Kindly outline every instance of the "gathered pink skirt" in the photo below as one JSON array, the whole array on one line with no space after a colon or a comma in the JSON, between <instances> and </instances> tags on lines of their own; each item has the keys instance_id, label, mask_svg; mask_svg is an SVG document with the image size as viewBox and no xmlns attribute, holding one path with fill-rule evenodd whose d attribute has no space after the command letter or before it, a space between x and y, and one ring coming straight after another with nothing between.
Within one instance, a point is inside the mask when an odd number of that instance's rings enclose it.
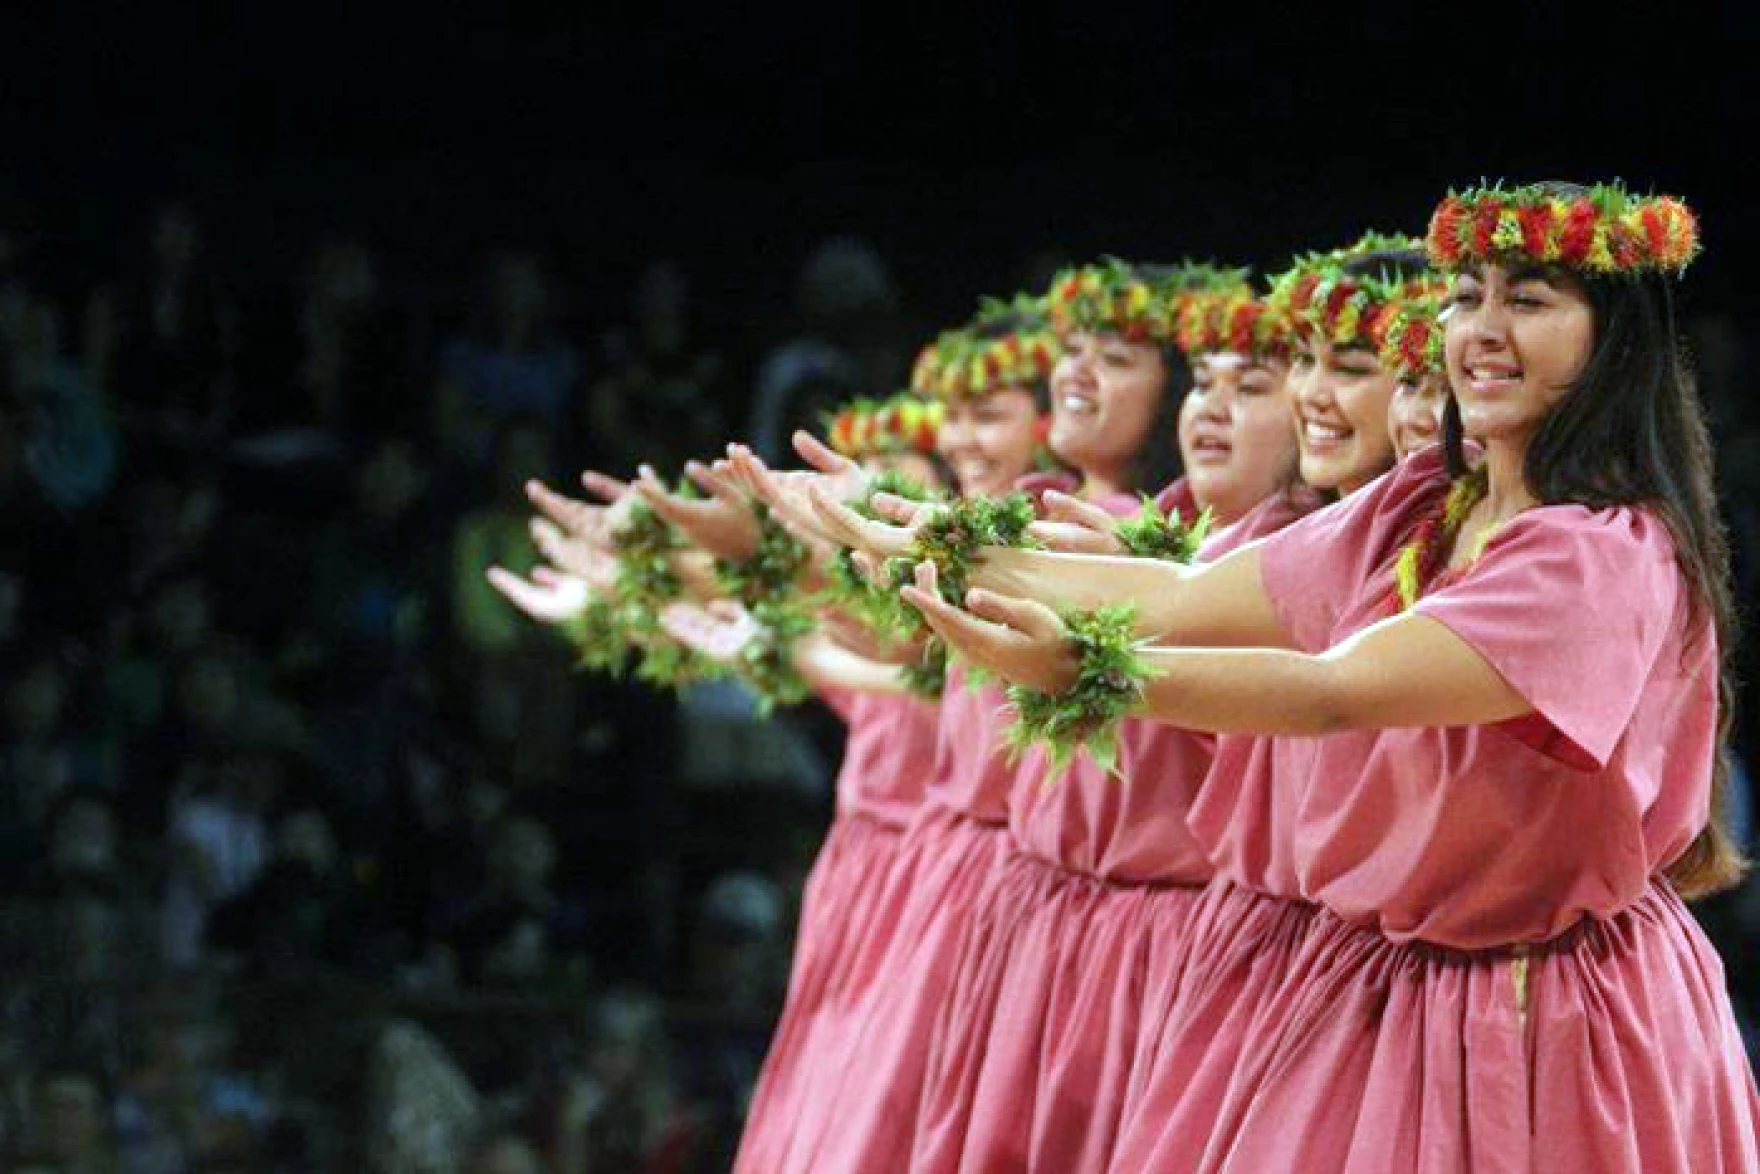
<instances>
[{"instance_id":1,"label":"gathered pink skirt","mask_svg":"<svg viewBox=\"0 0 1760 1174\"><path fill-rule=\"evenodd\" d=\"M914 1174L961 1171L1103 1171L1109 1168L1148 990L1178 968L1202 888L1113 883L1020 853L1011 856L996 898L969 935L946 1005L940 1017L910 1171Z\"/></svg>"},{"instance_id":2,"label":"gathered pink skirt","mask_svg":"<svg viewBox=\"0 0 1760 1174\"><path fill-rule=\"evenodd\" d=\"M1239 1065L1265 1028L1267 1008L1280 991L1317 915L1315 905L1271 896L1216 879L1197 898L1173 964L1152 976L1147 986L1112 1168L1117 1171L1193 1171L1232 1090L1239 1082Z\"/></svg>"},{"instance_id":3,"label":"gathered pink skirt","mask_svg":"<svg viewBox=\"0 0 1760 1174\"><path fill-rule=\"evenodd\" d=\"M886 950L896 923L887 913L885 899L902 858L903 829L859 814L840 815L834 822L806 880L786 999L751 1101L734 1170L756 1174L777 1169L798 1125L812 1112L812 1092L828 1073L835 1078L846 1059L844 1051L871 978L854 963L857 957Z\"/></svg>"},{"instance_id":4,"label":"gathered pink skirt","mask_svg":"<svg viewBox=\"0 0 1760 1174\"><path fill-rule=\"evenodd\" d=\"M945 999L957 959L977 914L988 905L999 881L1008 841L1005 825L979 821L944 807L930 805L906 832L898 864L879 894L877 916L888 923L887 932L853 943L843 958L844 989L853 993L848 1011L838 1016L834 1040L822 1050L828 1063L818 1066L799 1097L784 1151L773 1165L747 1167L767 1173L827 1174L834 1171L906 1171L935 1019Z\"/></svg>"},{"instance_id":5,"label":"gathered pink skirt","mask_svg":"<svg viewBox=\"0 0 1760 1174\"><path fill-rule=\"evenodd\" d=\"M1657 882L1637 904L1608 921L1586 921L1559 939L1525 949L1469 953L1398 943L1324 912L1318 915L1282 988L1260 1018L1261 1036L1250 1046L1201 1152L1200 1170L1455 1174L1549 1170L1697 1174L1760 1170L1760 1109L1724 987L1722 964L1675 892ZM1185 1161L1124 1167L1119 1169L1190 1169ZM1190 1137L1169 1139L1176 1151L1193 1144Z\"/></svg>"}]
</instances>

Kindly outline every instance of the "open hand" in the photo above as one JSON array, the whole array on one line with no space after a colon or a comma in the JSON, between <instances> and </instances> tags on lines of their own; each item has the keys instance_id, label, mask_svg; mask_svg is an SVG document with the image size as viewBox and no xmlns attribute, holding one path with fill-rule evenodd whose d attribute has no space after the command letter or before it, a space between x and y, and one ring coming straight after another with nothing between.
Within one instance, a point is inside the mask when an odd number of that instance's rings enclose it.
<instances>
[{"instance_id":1,"label":"open hand","mask_svg":"<svg viewBox=\"0 0 1760 1174\"><path fill-rule=\"evenodd\" d=\"M686 475L711 495L703 499L692 499L670 491L650 466L642 465L636 491L651 508L680 532L688 542L716 557L732 560L748 558L757 550L760 539L759 525L747 498L739 492L730 478L721 475L700 462L692 461L685 465Z\"/></svg>"},{"instance_id":2,"label":"open hand","mask_svg":"<svg viewBox=\"0 0 1760 1174\"><path fill-rule=\"evenodd\" d=\"M490 584L524 613L541 623L556 624L575 618L585 611L593 595L592 589L584 579L557 571L552 567L540 565L533 570L529 578L521 576L498 565L487 569L486 576Z\"/></svg>"},{"instance_id":3,"label":"open hand","mask_svg":"<svg viewBox=\"0 0 1760 1174\"><path fill-rule=\"evenodd\" d=\"M928 624L952 649L973 664L1008 681L1043 693L1061 693L1074 685L1079 667L1064 625L1054 611L1038 602L975 589L967 594L966 611L947 603L939 596L935 566L926 561L917 565L915 583L902 589L901 597L921 612Z\"/></svg>"},{"instance_id":4,"label":"open hand","mask_svg":"<svg viewBox=\"0 0 1760 1174\"><path fill-rule=\"evenodd\" d=\"M758 633L758 626L746 609L731 600L717 600L704 605L682 602L670 604L660 611L660 625L673 639L710 660L723 665L735 662Z\"/></svg>"}]
</instances>

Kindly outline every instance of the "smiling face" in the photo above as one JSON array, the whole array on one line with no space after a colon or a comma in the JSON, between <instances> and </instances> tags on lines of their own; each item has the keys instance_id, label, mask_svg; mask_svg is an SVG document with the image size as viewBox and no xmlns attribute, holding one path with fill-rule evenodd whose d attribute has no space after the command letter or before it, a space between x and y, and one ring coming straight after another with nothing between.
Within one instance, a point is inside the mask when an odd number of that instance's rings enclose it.
<instances>
[{"instance_id":1,"label":"smiling face","mask_svg":"<svg viewBox=\"0 0 1760 1174\"><path fill-rule=\"evenodd\" d=\"M1063 338L1064 352L1051 377L1053 413L1049 442L1054 452L1066 463L1086 476L1122 481L1124 473L1145 445L1157 441L1149 434L1168 381L1168 370L1161 350L1153 344L1127 342L1112 333L1076 333Z\"/></svg>"},{"instance_id":2,"label":"smiling face","mask_svg":"<svg viewBox=\"0 0 1760 1174\"><path fill-rule=\"evenodd\" d=\"M1006 388L978 397L948 403L937 436L937 451L951 471L961 496L1000 496L1009 492L1020 478L1032 470L1039 429L1037 405L1030 390Z\"/></svg>"},{"instance_id":3,"label":"smiling face","mask_svg":"<svg viewBox=\"0 0 1760 1174\"><path fill-rule=\"evenodd\" d=\"M1387 427L1388 407L1396 382L1367 347L1335 347L1330 341L1311 332L1298 339L1290 373L1303 480L1316 489L1348 493L1368 483L1392 465L1395 456Z\"/></svg>"},{"instance_id":4,"label":"smiling face","mask_svg":"<svg viewBox=\"0 0 1760 1174\"><path fill-rule=\"evenodd\" d=\"M1210 508L1220 524L1234 521L1289 482L1297 460L1296 437L1291 422L1286 365L1277 361L1258 359L1230 352L1203 355L1194 362L1194 385L1180 407L1179 442L1188 483L1198 504Z\"/></svg>"},{"instance_id":5,"label":"smiling face","mask_svg":"<svg viewBox=\"0 0 1760 1174\"><path fill-rule=\"evenodd\" d=\"M1439 441L1443 411L1448 397L1448 383L1442 373L1432 373L1416 381L1405 380L1399 381L1389 406L1388 428L1397 458L1402 461L1414 453Z\"/></svg>"},{"instance_id":6,"label":"smiling face","mask_svg":"<svg viewBox=\"0 0 1760 1174\"><path fill-rule=\"evenodd\" d=\"M1455 281L1446 321L1445 349L1449 377L1459 401L1464 432L1487 443L1525 442L1567 394L1587 363L1594 341L1594 314L1585 288L1572 276L1535 267L1512 269L1493 264L1463 272Z\"/></svg>"}]
</instances>

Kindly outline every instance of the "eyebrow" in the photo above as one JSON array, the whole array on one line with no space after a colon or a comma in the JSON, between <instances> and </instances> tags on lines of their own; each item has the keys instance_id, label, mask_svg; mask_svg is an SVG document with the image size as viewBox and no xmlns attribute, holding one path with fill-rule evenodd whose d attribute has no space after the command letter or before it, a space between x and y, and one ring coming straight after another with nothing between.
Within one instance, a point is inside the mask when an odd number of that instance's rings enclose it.
<instances>
[{"instance_id":1,"label":"eyebrow","mask_svg":"<svg viewBox=\"0 0 1760 1174\"><path fill-rule=\"evenodd\" d=\"M1511 285L1537 281L1556 289L1559 284L1557 270L1544 265L1534 264L1509 272L1508 280Z\"/></svg>"}]
</instances>

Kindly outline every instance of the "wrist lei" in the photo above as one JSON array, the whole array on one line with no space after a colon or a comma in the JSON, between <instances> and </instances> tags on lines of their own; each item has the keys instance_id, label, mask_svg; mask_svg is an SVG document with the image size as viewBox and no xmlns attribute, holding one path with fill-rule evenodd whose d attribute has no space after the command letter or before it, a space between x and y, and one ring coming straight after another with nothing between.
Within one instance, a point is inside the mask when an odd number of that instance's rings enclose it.
<instances>
[{"instance_id":1,"label":"wrist lei","mask_svg":"<svg viewBox=\"0 0 1760 1174\"><path fill-rule=\"evenodd\" d=\"M1083 748L1110 774L1117 766L1117 724L1141 703L1144 686L1152 675L1138 653L1140 645L1134 631L1135 606L1115 603L1087 611L1071 611L1062 617L1079 664L1075 684L1058 694L1046 694L1015 684L1007 692L1017 715L1007 734L1008 745L1017 753L1036 743L1046 748L1053 778L1062 774L1078 749Z\"/></svg>"},{"instance_id":2,"label":"wrist lei","mask_svg":"<svg viewBox=\"0 0 1760 1174\"><path fill-rule=\"evenodd\" d=\"M1137 518L1119 522L1113 531L1130 555L1188 563L1193 559L1205 540L1212 522L1212 512L1206 507L1192 523L1187 524L1177 512L1170 514L1161 510L1153 500L1145 498Z\"/></svg>"}]
</instances>

